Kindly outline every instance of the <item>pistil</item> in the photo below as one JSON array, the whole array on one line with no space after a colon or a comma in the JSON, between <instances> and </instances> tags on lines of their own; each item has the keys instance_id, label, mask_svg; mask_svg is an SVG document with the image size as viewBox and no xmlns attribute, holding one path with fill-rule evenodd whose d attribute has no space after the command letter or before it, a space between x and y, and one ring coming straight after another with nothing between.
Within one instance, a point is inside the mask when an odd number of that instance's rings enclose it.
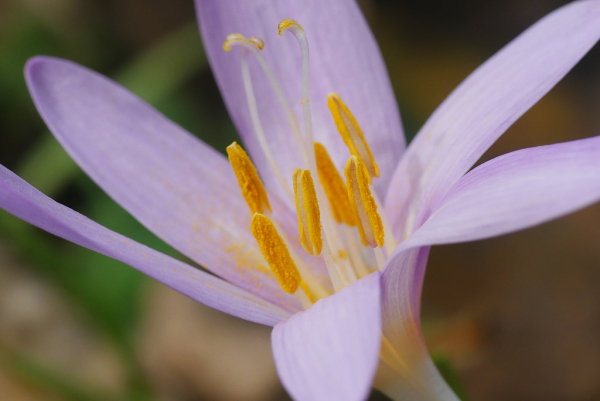
<instances>
[{"instance_id":1,"label":"pistil","mask_svg":"<svg viewBox=\"0 0 600 401\"><path fill-rule=\"evenodd\" d=\"M309 168L313 176L317 176L317 168L315 156L310 105L309 76L309 51L307 38L303 28L293 19L287 19L279 23L278 30L279 36L289 30L296 38L301 49L302 65L302 103L304 119L305 138L305 151L308 156ZM356 273L352 267L349 260L339 256L345 253L340 236L336 235L333 225L333 221L332 213L328 206L325 202L326 198L322 186L318 185L316 188L317 197L322 207L324 217L322 223L325 242L328 244L331 252L331 259L335 264L335 269L342 281L343 286L349 285L357 279ZM328 263L328 257L325 257L326 263Z\"/></svg>"},{"instance_id":2,"label":"pistil","mask_svg":"<svg viewBox=\"0 0 600 401\"><path fill-rule=\"evenodd\" d=\"M302 135L294 113L287 100L280 85L265 59L260 52L264 46L264 42L257 38L252 37L248 40L242 34L229 34L223 46L226 51L230 51L233 46L240 46L250 51L259 64L272 87L289 123L294 137L299 146L300 154L307 168L309 164L309 158L303 143Z\"/></svg>"},{"instance_id":3,"label":"pistil","mask_svg":"<svg viewBox=\"0 0 600 401\"><path fill-rule=\"evenodd\" d=\"M275 160L271 149L266 138L259 116L257 104L253 89L247 57L248 55L246 49L242 49L241 60L242 77L251 119L254 131L265 156L274 174L282 187L290 199L293 199L293 195L289 185L285 179Z\"/></svg>"}]
</instances>

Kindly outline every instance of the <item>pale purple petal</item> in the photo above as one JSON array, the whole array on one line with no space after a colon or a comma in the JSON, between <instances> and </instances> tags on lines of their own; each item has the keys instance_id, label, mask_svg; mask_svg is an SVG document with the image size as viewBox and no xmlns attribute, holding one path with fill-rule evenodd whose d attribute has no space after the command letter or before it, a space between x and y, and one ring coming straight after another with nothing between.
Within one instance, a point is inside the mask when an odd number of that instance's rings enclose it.
<instances>
[{"instance_id":1,"label":"pale purple petal","mask_svg":"<svg viewBox=\"0 0 600 401\"><path fill-rule=\"evenodd\" d=\"M401 359L412 366L411 371L429 377L428 388L435 389L442 399L454 399L452 394L425 357L426 350L420 329L420 303L422 286L430 245L468 241L502 234L529 227L566 214L600 200L600 136L582 140L521 150L494 159L478 167L461 178L442 201L439 209L410 237L399 245L389 259L382 277L382 297L383 333L397 351ZM407 389L411 388L411 381L400 374L396 382L387 380L377 386L388 393L404 395L408 399L420 399L414 395L407 396Z\"/></svg>"},{"instance_id":2,"label":"pale purple petal","mask_svg":"<svg viewBox=\"0 0 600 401\"><path fill-rule=\"evenodd\" d=\"M389 347L382 347L382 363L375 382L375 387L394 399L419 400L459 400L440 375L430 358L421 330L420 321L420 303L424 275L430 247L423 247L401 252L394 252L388 260L381 278L383 336Z\"/></svg>"},{"instance_id":3,"label":"pale purple petal","mask_svg":"<svg viewBox=\"0 0 600 401\"><path fill-rule=\"evenodd\" d=\"M600 200L600 136L587 139L521 150L498 157L476 168L461 178L442 201L439 209L408 239L400 244L398 251L418 246L462 242L492 237L524 229L570 213Z\"/></svg>"},{"instance_id":4,"label":"pale purple petal","mask_svg":"<svg viewBox=\"0 0 600 401\"><path fill-rule=\"evenodd\" d=\"M409 235L427 218L430 211L460 178L508 127L543 96L575 65L600 38L600 0L587 1L576 1L550 14L532 26L470 75L441 105L426 123L405 153L391 181L391 188L386 199L386 208L392 221L396 235L401 238Z\"/></svg>"},{"instance_id":5,"label":"pale purple petal","mask_svg":"<svg viewBox=\"0 0 600 401\"><path fill-rule=\"evenodd\" d=\"M290 319L277 325L272 332L272 344L277 371L284 386L294 400L303 401L341 401L364 400L368 396L377 367L381 336L380 291L380 274L376 272L360 280L329 297L316 302L309 310L295 314Z\"/></svg>"},{"instance_id":6,"label":"pale purple petal","mask_svg":"<svg viewBox=\"0 0 600 401\"><path fill-rule=\"evenodd\" d=\"M415 359L424 352L424 343L419 345L422 340L420 324L420 304L423 281L430 247L423 247L401 252L395 251L388 259L382 277L382 302L383 332L387 339L393 344L395 349L404 350L408 354L412 355L409 359Z\"/></svg>"},{"instance_id":7,"label":"pale purple petal","mask_svg":"<svg viewBox=\"0 0 600 401\"><path fill-rule=\"evenodd\" d=\"M0 208L28 222L53 234L127 264L199 302L226 313L254 322L266 325L273 325L288 317L290 313L256 296L238 288L224 281L118 234L94 222L82 215L54 201L46 196L0 164Z\"/></svg>"},{"instance_id":8,"label":"pale purple petal","mask_svg":"<svg viewBox=\"0 0 600 401\"><path fill-rule=\"evenodd\" d=\"M300 309L296 299L283 292L266 264L250 231L250 213L243 199L234 174L226 158L163 116L129 91L99 74L68 61L46 57L35 57L26 66L26 80L37 108L49 128L68 153L100 187L152 232L188 257L221 277L291 311ZM279 208L278 213L285 220L295 220L290 211Z\"/></svg>"},{"instance_id":9,"label":"pale purple petal","mask_svg":"<svg viewBox=\"0 0 600 401\"><path fill-rule=\"evenodd\" d=\"M301 102L301 61L299 47L294 37L288 33L279 38L277 28L280 21L289 18L297 20L304 28L308 38L311 57L311 100L315 138L326 146L337 166L342 169L349 155L346 147L339 137L326 104L326 97L329 92L337 92L352 111L363 129L382 173L375 185L382 195L404 148L404 138L397 105L379 49L357 5L354 0L258 1L216 0L196 0L199 21L206 51L226 104L237 128L252 156L264 172L268 168L253 133L241 79L239 51L224 52L222 46L228 34L236 33L262 38L266 44L262 52L281 84L288 100L295 112L298 121L302 122ZM252 74L260 115L276 159L291 182L293 169L302 166L291 131L280 106L264 75L256 63L251 62ZM277 183L269 176L268 185L272 187Z\"/></svg>"}]
</instances>

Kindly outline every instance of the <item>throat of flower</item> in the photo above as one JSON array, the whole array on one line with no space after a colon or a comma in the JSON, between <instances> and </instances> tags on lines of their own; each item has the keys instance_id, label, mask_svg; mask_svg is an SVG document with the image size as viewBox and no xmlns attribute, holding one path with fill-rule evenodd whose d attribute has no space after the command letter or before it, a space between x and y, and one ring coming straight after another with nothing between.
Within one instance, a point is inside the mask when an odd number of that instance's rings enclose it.
<instances>
[{"instance_id":1,"label":"throat of flower","mask_svg":"<svg viewBox=\"0 0 600 401\"><path fill-rule=\"evenodd\" d=\"M245 152L234 142L227 151L243 195L252 213L251 230L263 256L283 290L296 296L305 308L318 299L331 295L330 287L337 291L375 270L383 268L386 256L381 248L385 245L386 254L390 255L395 243L377 195L371 188L372 179L379 176L379 170L362 130L348 107L335 92L327 96L328 106L337 129L352 155L345 168L346 184L323 145L314 142L309 87L309 52L307 36L302 26L292 19L282 21L278 27L278 33L291 32L300 46L302 67L301 102L304 121L304 133L300 129L295 114L279 83L262 54L265 44L262 40L237 34L229 35L223 46L226 51L240 47L242 81L246 96L250 118L258 143L270 170L261 170L261 174L273 174L296 206L298 230L295 234L280 227L271 209L266 191L254 167ZM269 83L287 120L304 165L296 168L292 177L285 177L273 156L278 151L266 137L261 121L255 96L247 56L251 54L256 59ZM296 239L307 256L322 258L329 276L329 283L318 276L310 265L314 259L298 256Z\"/></svg>"}]
</instances>

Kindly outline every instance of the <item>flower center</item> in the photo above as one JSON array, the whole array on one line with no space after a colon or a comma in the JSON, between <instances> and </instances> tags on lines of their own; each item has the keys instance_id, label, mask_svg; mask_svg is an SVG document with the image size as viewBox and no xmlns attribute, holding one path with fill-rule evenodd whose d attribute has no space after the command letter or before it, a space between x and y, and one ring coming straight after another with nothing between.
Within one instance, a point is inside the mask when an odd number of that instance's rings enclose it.
<instances>
[{"instance_id":1,"label":"flower center","mask_svg":"<svg viewBox=\"0 0 600 401\"><path fill-rule=\"evenodd\" d=\"M313 141L312 122L309 93L309 46L304 29L294 20L287 19L278 24L279 36L288 30L295 36L300 46L302 58L302 103L305 133L300 130L296 117L275 76L261 53L265 45L261 39L235 34L228 35L223 47L226 52L237 46L241 49L242 78L253 129L272 173L296 207L298 217L299 241L307 255L323 257L328 272L331 285L336 292L378 268L382 269L385 261L396 245L380 201L371 187L372 179L379 176L379 170L361 129L349 108L335 92L328 95L328 106L338 131L351 154L345 167L346 184L323 146ZM316 300L331 295L328 285L314 275L305 261L290 244L298 237L282 230L272 212L266 191L253 164L242 148L235 142L226 149L243 195L252 213L251 230L267 263L284 291L295 294L306 310ZM254 93L248 61L250 53L256 59L275 93L289 123L304 164L295 170L292 177L293 191L277 164L262 126ZM319 177L316 183L312 177Z\"/></svg>"}]
</instances>

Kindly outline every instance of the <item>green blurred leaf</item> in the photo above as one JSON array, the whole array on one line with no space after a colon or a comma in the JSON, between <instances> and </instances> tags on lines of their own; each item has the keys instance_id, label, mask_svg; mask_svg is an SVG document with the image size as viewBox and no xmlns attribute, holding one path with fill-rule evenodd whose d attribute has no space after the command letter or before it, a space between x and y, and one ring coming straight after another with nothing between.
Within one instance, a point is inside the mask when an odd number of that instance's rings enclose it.
<instances>
[{"instance_id":1,"label":"green blurred leaf","mask_svg":"<svg viewBox=\"0 0 600 401\"><path fill-rule=\"evenodd\" d=\"M35 359L23 353L12 350L8 350L0 346L0 364L6 367L9 371L23 379L30 384L38 388L54 395L58 395L63 399L69 401L85 401L120 400L124 399L111 392L97 388L91 388L80 383L75 379L56 372L56 369L46 366Z\"/></svg>"}]
</instances>

